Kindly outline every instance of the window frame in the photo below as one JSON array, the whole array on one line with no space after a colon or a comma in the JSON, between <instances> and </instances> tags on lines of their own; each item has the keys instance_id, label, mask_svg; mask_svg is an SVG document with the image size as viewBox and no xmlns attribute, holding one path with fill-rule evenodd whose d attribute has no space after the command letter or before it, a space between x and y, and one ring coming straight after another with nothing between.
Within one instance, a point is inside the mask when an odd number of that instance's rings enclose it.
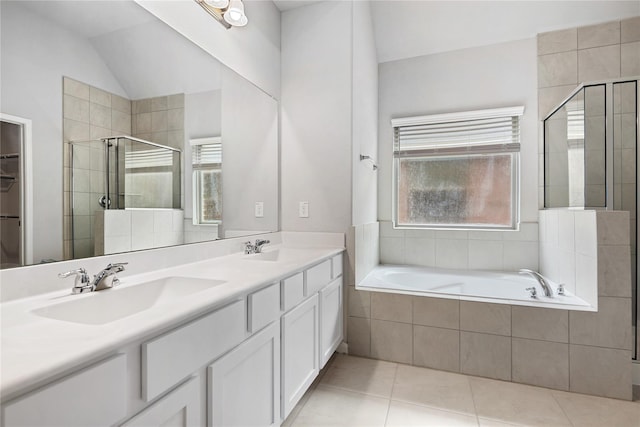
<instances>
[{"instance_id":1,"label":"window frame","mask_svg":"<svg viewBox=\"0 0 640 427\"><path fill-rule=\"evenodd\" d=\"M393 134L392 155L392 225L394 229L425 229L444 230L497 231L518 230L520 219L520 141L521 117L525 111L523 106L471 111L399 118L395 118L391 120ZM496 224L488 225L467 223L459 224L440 224L436 223L414 224L408 224L400 223L398 219L399 215L400 160L410 158L465 158L494 154L511 154L511 216L510 225L500 225ZM507 144L498 144L486 145L469 143L446 146L433 146L429 148L415 150L413 155L410 150L402 150L399 144L398 129L402 127L433 125L446 123L465 122L494 118L516 118L517 128L516 139Z\"/></svg>"},{"instance_id":2,"label":"window frame","mask_svg":"<svg viewBox=\"0 0 640 427\"><path fill-rule=\"evenodd\" d=\"M206 226L219 226L222 222L222 217L218 220L204 221L201 214L202 200L202 185L199 172L204 170L211 171L218 171L222 175L222 154L218 163L193 163L194 150L199 146L208 145L219 145L222 150L222 144L221 137L211 137L194 139L190 140L190 144L192 152L191 168L192 170L192 198L193 220L193 225ZM195 165L199 165L196 169Z\"/></svg>"}]
</instances>

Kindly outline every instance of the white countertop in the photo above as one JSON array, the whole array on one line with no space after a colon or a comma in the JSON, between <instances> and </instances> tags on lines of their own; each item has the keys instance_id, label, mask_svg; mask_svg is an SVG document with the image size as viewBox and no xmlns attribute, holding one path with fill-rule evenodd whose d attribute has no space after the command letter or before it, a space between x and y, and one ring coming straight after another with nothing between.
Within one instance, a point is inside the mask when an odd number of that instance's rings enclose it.
<instances>
[{"instance_id":1,"label":"white countertop","mask_svg":"<svg viewBox=\"0 0 640 427\"><path fill-rule=\"evenodd\" d=\"M344 247L328 246L313 248L274 246L265 247L264 253L280 250L282 255L277 262L248 260L248 255L238 253L132 276L121 275L121 284L115 289L71 296L70 289L37 295L0 304L1 332L0 365L0 394L5 401L51 380L60 375L103 357L124 347L129 343L159 334L260 288L306 268L322 260L344 251ZM102 325L91 325L51 319L33 313L37 308L81 298L99 298L101 293L116 292L120 289L157 279L172 276L222 280L226 283L178 299ZM51 281L59 280L52 276Z\"/></svg>"}]
</instances>

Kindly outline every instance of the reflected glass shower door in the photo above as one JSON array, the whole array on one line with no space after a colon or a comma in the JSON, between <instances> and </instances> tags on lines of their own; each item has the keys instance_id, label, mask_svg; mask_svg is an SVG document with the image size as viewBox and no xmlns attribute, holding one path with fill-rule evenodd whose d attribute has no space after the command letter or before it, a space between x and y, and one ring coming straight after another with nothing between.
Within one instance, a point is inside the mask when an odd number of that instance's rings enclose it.
<instances>
[{"instance_id":1,"label":"reflected glass shower door","mask_svg":"<svg viewBox=\"0 0 640 427\"><path fill-rule=\"evenodd\" d=\"M637 174L638 153L637 148L638 130L637 126L638 108L637 92L638 88L638 81L613 83L613 138L614 190L614 209L628 211L630 215L630 227L632 279L632 294L633 324L635 340L635 358L640 352L640 338L638 328L638 288L637 267L638 263L637 244L637 201L638 197Z\"/></svg>"}]
</instances>

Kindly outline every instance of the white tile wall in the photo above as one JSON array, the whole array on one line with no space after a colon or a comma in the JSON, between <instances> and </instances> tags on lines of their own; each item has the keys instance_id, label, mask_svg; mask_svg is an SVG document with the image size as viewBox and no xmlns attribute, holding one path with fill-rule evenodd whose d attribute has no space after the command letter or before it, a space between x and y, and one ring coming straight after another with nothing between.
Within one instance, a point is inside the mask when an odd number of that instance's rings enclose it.
<instances>
[{"instance_id":1,"label":"white tile wall","mask_svg":"<svg viewBox=\"0 0 640 427\"><path fill-rule=\"evenodd\" d=\"M483 270L517 270L522 268L539 269L538 251L538 222L521 223L518 231L473 231L451 230L393 229L391 221L380 221L380 262L384 264L406 264L432 267ZM555 233L557 236L557 224Z\"/></svg>"},{"instance_id":2,"label":"white tile wall","mask_svg":"<svg viewBox=\"0 0 640 427\"><path fill-rule=\"evenodd\" d=\"M130 209L125 210L107 210L96 214L102 217L94 231L96 236L101 236L101 239L96 239L96 249L105 254L111 254L134 250L151 249L151 248L182 244L185 240L184 235L184 212L180 210L156 209Z\"/></svg>"},{"instance_id":3,"label":"white tile wall","mask_svg":"<svg viewBox=\"0 0 640 427\"><path fill-rule=\"evenodd\" d=\"M372 269L380 263L380 235L381 231L379 222L372 223L354 226L353 230L355 237L355 284L359 283ZM388 233L390 230L386 230Z\"/></svg>"}]
</instances>

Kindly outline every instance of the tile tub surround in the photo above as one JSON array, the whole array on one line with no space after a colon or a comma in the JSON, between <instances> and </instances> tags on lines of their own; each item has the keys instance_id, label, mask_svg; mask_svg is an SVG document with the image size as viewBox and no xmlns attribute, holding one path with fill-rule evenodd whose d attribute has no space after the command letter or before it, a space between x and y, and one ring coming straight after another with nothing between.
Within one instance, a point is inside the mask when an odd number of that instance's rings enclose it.
<instances>
[{"instance_id":1,"label":"tile tub surround","mask_svg":"<svg viewBox=\"0 0 640 427\"><path fill-rule=\"evenodd\" d=\"M361 291L349 286L347 292L349 354L368 357L562 390L623 399L631 399L631 332L630 275L621 273L630 269L630 257L622 260L608 254L617 254L618 246L624 247L625 226L628 249L628 212L570 211L574 217L574 226L557 227L557 222L547 220L547 215L558 215L559 210L541 211L540 234L542 261L547 262L545 251L550 241L562 249L574 247L573 257L586 258L587 278L593 278L598 290L599 311L595 313L432 298ZM556 255L554 262L573 266L573 287L586 281L576 265L564 261L566 257ZM549 275L552 280L561 282L557 276Z\"/></svg>"},{"instance_id":2,"label":"tile tub surround","mask_svg":"<svg viewBox=\"0 0 640 427\"><path fill-rule=\"evenodd\" d=\"M542 33L538 35L538 60L539 118L542 119L570 93L580 83L613 78L636 76L640 74L640 33L637 29L640 25L640 16L623 20L582 27Z\"/></svg>"},{"instance_id":3,"label":"tile tub surround","mask_svg":"<svg viewBox=\"0 0 640 427\"><path fill-rule=\"evenodd\" d=\"M628 402L482 378L338 354L328 365L282 425L288 427L315 426L319 425L348 426L360 425L373 426L496 426L519 425L562 426L595 426L637 427L640 416L640 401Z\"/></svg>"},{"instance_id":4,"label":"tile tub surround","mask_svg":"<svg viewBox=\"0 0 640 427\"><path fill-rule=\"evenodd\" d=\"M266 251L279 249L283 255L279 262L259 263L245 258L240 239L139 252L117 257L107 257L61 263L54 266L30 267L10 270L11 274L0 274L3 290L2 296L6 299L5 290L14 292L14 299L2 302L2 360L0 382L0 392L5 400L45 383L56 376L118 349L130 342L177 325L214 308L236 300L251 292L311 266L320 261L344 251L344 235L337 233L304 233L302 238L286 232L263 235L274 243ZM105 325L88 325L57 321L32 314L33 310L59 302L70 301L75 298L100 298L100 294L95 295L71 296L69 290L74 281L58 280L55 273L83 265L91 272L97 271L89 261L105 266L107 261L128 261L127 270L119 275L122 288L167 277L187 277L223 280L222 284L181 299L170 305L156 306ZM42 270L46 270L48 289L38 288L33 281L42 275ZM30 298L18 298L14 288L27 286L33 294ZM15 283L11 280L19 278L27 283ZM21 270L21 274L16 274L14 270ZM60 290L54 291L56 284Z\"/></svg>"}]
</instances>

